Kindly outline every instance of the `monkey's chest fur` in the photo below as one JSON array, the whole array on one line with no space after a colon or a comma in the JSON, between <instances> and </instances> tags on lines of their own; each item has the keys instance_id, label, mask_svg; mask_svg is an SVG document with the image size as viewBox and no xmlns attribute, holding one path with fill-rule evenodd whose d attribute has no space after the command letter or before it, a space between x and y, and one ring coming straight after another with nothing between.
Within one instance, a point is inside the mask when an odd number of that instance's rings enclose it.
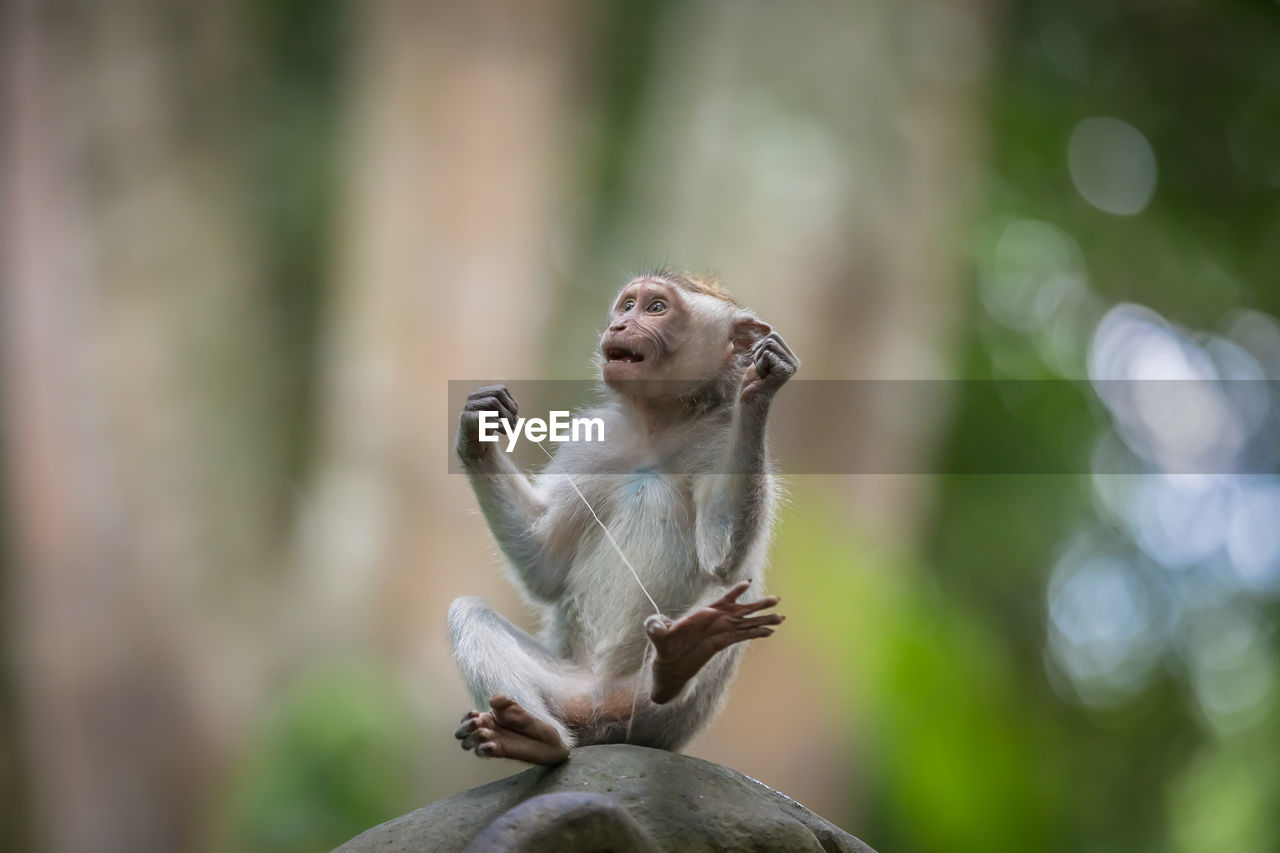
<instances>
[{"instance_id":1,"label":"monkey's chest fur","mask_svg":"<svg viewBox=\"0 0 1280 853\"><path fill-rule=\"evenodd\" d=\"M704 590L708 579L700 576L695 554L696 514L693 476L667 474L653 467L643 466L626 475L589 477L578 484L627 557L643 585L665 614L676 615L688 608ZM648 645L642 622L654 609L633 575L597 525L584 526L566 581L566 594L556 613L568 655L576 662L603 674L622 675L638 670Z\"/></svg>"}]
</instances>

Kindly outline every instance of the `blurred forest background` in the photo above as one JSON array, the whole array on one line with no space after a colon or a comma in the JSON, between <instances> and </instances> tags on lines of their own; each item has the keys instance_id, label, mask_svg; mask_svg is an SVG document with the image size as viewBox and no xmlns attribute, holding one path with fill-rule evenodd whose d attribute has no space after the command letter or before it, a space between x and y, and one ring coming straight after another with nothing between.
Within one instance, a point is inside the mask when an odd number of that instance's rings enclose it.
<instances>
[{"instance_id":1,"label":"blurred forest background","mask_svg":"<svg viewBox=\"0 0 1280 853\"><path fill-rule=\"evenodd\" d=\"M1272 2L961 0L826 2L396 2L6 0L0 32L0 324L4 471L0 715L0 849L56 851L317 851L422 803L519 769L458 751L450 732L469 703L446 650L443 619L452 597L480 593L504 613L520 614L464 477L447 474L448 379L583 378L612 292L645 263L714 269L794 345L809 379L967 379L924 406L847 401L812 436L816 448L951 475L792 477L769 584L786 601L787 629L752 650L723 718L689 750L756 776L888 851L1273 851L1280 848L1279 430L1275 429L1280 343L1280 6ZM1061 474L982 475L1012 445L1035 447ZM1198 396L1171 409L1128 380L1198 379ZM1215 453L1214 477L1178 473L1166 450ZM1018 412L1018 435L994 429Z\"/></svg>"}]
</instances>

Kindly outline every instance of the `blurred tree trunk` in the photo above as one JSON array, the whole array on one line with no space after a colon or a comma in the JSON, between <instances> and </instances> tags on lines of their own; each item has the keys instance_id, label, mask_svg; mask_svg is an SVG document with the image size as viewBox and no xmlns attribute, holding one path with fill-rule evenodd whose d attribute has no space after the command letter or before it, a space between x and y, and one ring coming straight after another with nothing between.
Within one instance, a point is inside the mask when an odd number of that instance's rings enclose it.
<instances>
[{"instance_id":1,"label":"blurred tree trunk","mask_svg":"<svg viewBox=\"0 0 1280 853\"><path fill-rule=\"evenodd\" d=\"M674 267L716 269L734 294L760 310L802 357L802 379L944 379L964 288L959 226L970 203L982 109L980 97L995 14L988 0L916 3L749 3L717 0L671 6L654 40L651 81L626 136L615 141L627 154L620 191L601 194L585 218L596 230L584 251L581 276L597 294L584 301L576 291L565 305L581 327L594 322L623 271L666 260ZM795 627L753 651L723 720L694 748L784 789L818 811L838 818L848 809L847 748L832 741L848 734L847 714L819 684L821 676L794 663L805 654ZM864 383L822 412L804 443L845 472L864 459L886 470L930 458L944 401L899 393L876 396L877 383ZM898 541L911 539L926 512L927 478L865 475L825 483L863 530ZM797 712L822 736L796 734ZM779 566L770 588L786 593L785 566ZM789 734L761 743L760 730Z\"/></svg>"},{"instance_id":2,"label":"blurred tree trunk","mask_svg":"<svg viewBox=\"0 0 1280 853\"><path fill-rule=\"evenodd\" d=\"M246 631L236 629L251 588L273 574L272 520L279 501L270 355L255 292L258 255L245 214L244 181L233 143L239 34L233 6L134 1L119 4L12 2L5 19L3 286L4 404L8 416L7 487L14 514L14 566L6 617L17 653L25 757L32 780L36 842L57 852L189 850L222 743L255 681L242 668L257 659Z\"/></svg>"},{"instance_id":3,"label":"blurred tree trunk","mask_svg":"<svg viewBox=\"0 0 1280 853\"><path fill-rule=\"evenodd\" d=\"M289 423L297 414L277 410L279 348L261 306L263 265L238 119L255 56L240 27L244 5L14 1L5 6L3 133L2 341L8 499L14 508L14 563L5 606L18 658L19 694L39 840L55 851L171 851L195 847L197 815L242 721L259 707L264 673L284 655L307 657L369 645L408 659L442 737L468 702L444 646L444 613L454 595L481 593L518 612L464 478L446 474L452 428L446 381L544 376L543 344L554 333L576 364L623 271L668 255L674 263L719 268L731 288L764 311L806 360L806 377L937 375L955 310L954 254L918 248L950 245L974 154L975 97L992 17L984 3L822 5L822 16L782 3L620 4L636 19L656 16L650 84L619 141L620 203L606 210L598 186L579 184L573 155L593 130L574 121L589 86L574 78L595 4L373 0L349 8L359 40L347 101L344 217L337 223L336 280L320 345L320 438L297 530L286 525ZM825 809L844 780L811 771L831 764L842 713L799 666L784 634L762 652L784 663L748 669L724 721L699 748ZM933 412L909 411L872 423L860 404L831 415L813 441L892 461L925 452ZM853 504L898 532L912 530L921 506L908 478L848 481ZM448 793L510 769L476 761L444 740L426 796ZM759 730L794 732L796 707L828 738L760 740ZM598 53L614 72L646 52ZM556 279L569 277L572 303L555 305ZM753 679L754 672L790 673L788 683ZM772 724L741 712L763 707Z\"/></svg>"},{"instance_id":4,"label":"blurred tree trunk","mask_svg":"<svg viewBox=\"0 0 1280 853\"><path fill-rule=\"evenodd\" d=\"M520 610L496 566L495 551L464 476L448 474L454 418L447 399L448 381L538 377L541 344L547 337L552 288L545 257L557 227L561 158L569 125L570 67L575 51L577 5L569 0L531 4L503 2L453 3L380 0L355 7L359 37L349 102L345 199L334 296L324 337L325 370L320 389L323 421L316 480L299 538L299 561L315 596L311 634L348 645L371 644L408 661L437 734L445 737L470 703L447 652L444 619L451 599L462 594L484 594L507 610ZM431 757L430 796L445 795L464 785L505 775L510 769L480 762L433 736L443 752ZM334 637L330 625L346 624L346 637Z\"/></svg>"}]
</instances>

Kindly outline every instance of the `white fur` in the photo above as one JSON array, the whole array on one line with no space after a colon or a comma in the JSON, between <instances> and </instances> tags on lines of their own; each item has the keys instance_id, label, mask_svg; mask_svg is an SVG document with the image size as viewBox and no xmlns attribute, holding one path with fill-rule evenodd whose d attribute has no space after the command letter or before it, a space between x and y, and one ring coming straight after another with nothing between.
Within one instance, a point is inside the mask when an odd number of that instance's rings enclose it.
<instances>
[{"instance_id":1,"label":"white fur","mask_svg":"<svg viewBox=\"0 0 1280 853\"><path fill-rule=\"evenodd\" d=\"M578 416L603 418L608 441L560 444L556 462L530 480L500 452L470 464L471 482L496 540L509 559L512 579L542 615L543 628L536 642L475 599L459 599L449 610L451 644L463 676L482 708L492 694L507 694L556 727L568 745L623 741L628 733L628 720L602 720L571 733L556 715L567 699L585 694L599 697L622 686L638 694L630 742L677 750L714 717L740 661L744 643L719 652L673 701L659 706L651 701L650 643L642 625L654 608L561 471L567 471L621 548L664 615L674 618L713 602L739 580L752 580L744 601L763 596L762 580L778 494L760 439L748 454L754 462L749 475L725 475L735 453L742 455L736 397L742 366L731 364L708 390L712 400L691 407L688 415L653 437L635 406L619 396ZM741 312L713 297L685 293L685 298L703 335L688 342L695 360L723 359L731 325Z\"/></svg>"}]
</instances>

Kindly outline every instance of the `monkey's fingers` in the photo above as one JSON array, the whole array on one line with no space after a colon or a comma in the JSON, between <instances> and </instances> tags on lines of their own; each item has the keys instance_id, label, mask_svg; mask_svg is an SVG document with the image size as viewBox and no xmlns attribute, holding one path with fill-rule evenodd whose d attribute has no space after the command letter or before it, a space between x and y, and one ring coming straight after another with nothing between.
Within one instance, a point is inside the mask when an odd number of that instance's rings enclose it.
<instances>
[{"instance_id":1,"label":"monkey's fingers","mask_svg":"<svg viewBox=\"0 0 1280 853\"><path fill-rule=\"evenodd\" d=\"M516 418L516 411L513 405L509 404L499 396L474 394L467 400L463 412L472 412L495 411L499 414L500 419L514 422Z\"/></svg>"},{"instance_id":2,"label":"monkey's fingers","mask_svg":"<svg viewBox=\"0 0 1280 853\"><path fill-rule=\"evenodd\" d=\"M737 604L733 606L733 612L735 616L743 616L773 607L780 603L781 600L779 596L768 596L756 601Z\"/></svg>"},{"instance_id":3,"label":"monkey's fingers","mask_svg":"<svg viewBox=\"0 0 1280 853\"><path fill-rule=\"evenodd\" d=\"M765 339L771 342L772 347L779 351L782 356L787 360L798 366L800 360L782 337L775 332L771 332Z\"/></svg>"},{"instance_id":4,"label":"monkey's fingers","mask_svg":"<svg viewBox=\"0 0 1280 853\"><path fill-rule=\"evenodd\" d=\"M745 383L740 394L740 399L744 404L752 402L765 388L765 383L763 379L756 378L746 383Z\"/></svg>"},{"instance_id":5,"label":"monkey's fingers","mask_svg":"<svg viewBox=\"0 0 1280 853\"><path fill-rule=\"evenodd\" d=\"M463 408L463 414L477 414L483 412L490 411L497 412L500 418L507 418L509 414L500 400L494 397L472 397L467 400Z\"/></svg>"},{"instance_id":6,"label":"monkey's fingers","mask_svg":"<svg viewBox=\"0 0 1280 853\"><path fill-rule=\"evenodd\" d=\"M760 626L781 624L785 619L785 615L773 613L754 617L738 618L734 620L734 630L738 631Z\"/></svg>"},{"instance_id":7,"label":"monkey's fingers","mask_svg":"<svg viewBox=\"0 0 1280 853\"><path fill-rule=\"evenodd\" d=\"M761 350L756 363L756 369L761 377L771 378L776 377L789 378L794 372L794 367L783 354L770 349Z\"/></svg>"},{"instance_id":8,"label":"monkey's fingers","mask_svg":"<svg viewBox=\"0 0 1280 853\"><path fill-rule=\"evenodd\" d=\"M783 338L776 332L771 332L759 340L753 348L753 355L763 350L772 350L789 359L798 362L798 359Z\"/></svg>"},{"instance_id":9,"label":"monkey's fingers","mask_svg":"<svg viewBox=\"0 0 1280 853\"><path fill-rule=\"evenodd\" d=\"M711 605L712 608L722 609L727 608L735 604L736 600L744 593L751 583L750 579L735 584L726 594Z\"/></svg>"},{"instance_id":10,"label":"monkey's fingers","mask_svg":"<svg viewBox=\"0 0 1280 853\"><path fill-rule=\"evenodd\" d=\"M516 411L519 407L516 402L516 394L511 393L511 389L506 386L498 386L498 396L503 398L512 411Z\"/></svg>"},{"instance_id":11,"label":"monkey's fingers","mask_svg":"<svg viewBox=\"0 0 1280 853\"><path fill-rule=\"evenodd\" d=\"M517 408L515 399L505 385L490 385L476 389L470 396L475 397L483 396L486 397L498 397L508 406L513 409Z\"/></svg>"},{"instance_id":12,"label":"monkey's fingers","mask_svg":"<svg viewBox=\"0 0 1280 853\"><path fill-rule=\"evenodd\" d=\"M733 645L742 642L754 639L765 638L774 635L774 628L765 626L756 626L758 627L746 628L734 632L729 636L728 645Z\"/></svg>"},{"instance_id":13,"label":"monkey's fingers","mask_svg":"<svg viewBox=\"0 0 1280 853\"><path fill-rule=\"evenodd\" d=\"M518 405L516 400L509 390L504 386L497 386L497 391L495 395L503 403L504 407L509 413L512 420L514 420L518 411Z\"/></svg>"}]
</instances>

